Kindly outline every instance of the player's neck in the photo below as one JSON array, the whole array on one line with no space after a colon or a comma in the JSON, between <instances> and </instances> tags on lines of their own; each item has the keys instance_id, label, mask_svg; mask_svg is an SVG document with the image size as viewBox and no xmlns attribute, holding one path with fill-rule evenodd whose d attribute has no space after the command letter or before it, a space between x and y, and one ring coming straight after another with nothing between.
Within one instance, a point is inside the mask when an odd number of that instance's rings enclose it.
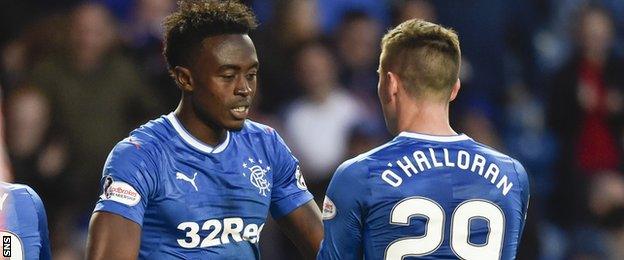
<instances>
[{"instance_id":1,"label":"player's neck","mask_svg":"<svg viewBox=\"0 0 624 260\"><path fill-rule=\"evenodd\" d=\"M210 146L214 147L223 142L227 136L227 132L224 128L218 127L216 125L207 123L199 117L191 107L183 105L183 102L181 102L176 109L174 113L182 125L193 137Z\"/></svg>"},{"instance_id":2,"label":"player's neck","mask_svg":"<svg viewBox=\"0 0 624 260\"><path fill-rule=\"evenodd\" d=\"M450 125L449 120L448 105L426 104L420 104L403 109L398 116L398 126L397 128L398 132L408 132L432 135L457 135Z\"/></svg>"}]
</instances>

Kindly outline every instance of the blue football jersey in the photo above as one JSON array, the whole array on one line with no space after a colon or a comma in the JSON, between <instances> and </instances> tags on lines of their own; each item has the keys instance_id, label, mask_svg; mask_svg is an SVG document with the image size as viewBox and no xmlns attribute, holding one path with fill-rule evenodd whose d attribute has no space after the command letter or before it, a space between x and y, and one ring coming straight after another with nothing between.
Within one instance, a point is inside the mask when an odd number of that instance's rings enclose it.
<instances>
[{"instance_id":1,"label":"blue football jersey","mask_svg":"<svg viewBox=\"0 0 624 260\"><path fill-rule=\"evenodd\" d=\"M35 191L26 185L14 184L0 182L0 235L2 238L2 259L37 259L44 260L51 259L49 237L46 214L42 201Z\"/></svg>"},{"instance_id":2,"label":"blue football jersey","mask_svg":"<svg viewBox=\"0 0 624 260\"><path fill-rule=\"evenodd\" d=\"M386 144L345 162L337 170L328 188L323 207L325 235L318 259L449 259L514 259L522 233L529 197L529 187L527 175L521 164L512 158L474 141L465 135L447 136L435 136L404 132Z\"/></svg>"},{"instance_id":3,"label":"blue football jersey","mask_svg":"<svg viewBox=\"0 0 624 260\"><path fill-rule=\"evenodd\" d=\"M94 209L120 215L141 225L142 231L139 258L144 259L259 259L259 238L269 211L275 219L284 216L312 199L299 170L298 162L273 128L247 120L242 130L228 132L225 141L216 147L211 147L194 138L181 124L173 113L150 122L131 132L130 136L117 144L110 154L104 167L102 180L103 192Z\"/></svg>"}]
</instances>

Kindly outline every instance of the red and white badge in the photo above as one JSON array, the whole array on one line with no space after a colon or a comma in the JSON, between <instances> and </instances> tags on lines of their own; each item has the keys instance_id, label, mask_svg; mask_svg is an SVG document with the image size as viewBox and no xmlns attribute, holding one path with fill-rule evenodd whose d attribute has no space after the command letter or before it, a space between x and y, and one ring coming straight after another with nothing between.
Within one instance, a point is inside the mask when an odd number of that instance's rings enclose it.
<instances>
[{"instance_id":1,"label":"red and white badge","mask_svg":"<svg viewBox=\"0 0 624 260\"><path fill-rule=\"evenodd\" d=\"M337 210L336 207L329 197L325 196L323 204L322 216L323 220L329 220L334 218Z\"/></svg>"},{"instance_id":2,"label":"red and white badge","mask_svg":"<svg viewBox=\"0 0 624 260\"><path fill-rule=\"evenodd\" d=\"M99 197L103 200L110 200L114 201L130 206L135 206L140 201L141 197L140 195L133 187L126 183L121 181L116 181L110 176L106 176L103 186L103 194Z\"/></svg>"}]
</instances>

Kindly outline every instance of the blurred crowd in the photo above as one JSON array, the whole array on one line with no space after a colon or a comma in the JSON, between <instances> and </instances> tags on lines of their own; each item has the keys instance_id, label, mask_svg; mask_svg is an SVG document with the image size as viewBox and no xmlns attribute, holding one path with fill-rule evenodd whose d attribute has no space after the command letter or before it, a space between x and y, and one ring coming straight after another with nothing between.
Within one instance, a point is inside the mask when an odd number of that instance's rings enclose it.
<instances>
[{"instance_id":1,"label":"blurred crowd","mask_svg":"<svg viewBox=\"0 0 624 260\"><path fill-rule=\"evenodd\" d=\"M388 28L410 18L419 18L454 28L459 34L462 48L461 89L459 97L451 106L451 118L456 130L512 156L523 163L531 178L532 198L519 259L624 259L624 0L475 0L467 1L431 0L244 0L257 14L261 26L252 35L260 60L259 88L251 118L277 128L300 161L309 187L318 201L322 201L327 184L337 164L393 138L386 132L376 92L380 38ZM102 166L110 149L130 131L148 120L173 110L179 100L179 91L168 75L162 53L162 19L175 8L175 0L120 0L78 1L13 0L0 2L0 79L5 126L4 133L13 182L30 184L41 195L48 213L54 259L82 259L88 221L98 194ZM265 259L294 259L296 251L273 226L263 231L262 250Z\"/></svg>"}]
</instances>

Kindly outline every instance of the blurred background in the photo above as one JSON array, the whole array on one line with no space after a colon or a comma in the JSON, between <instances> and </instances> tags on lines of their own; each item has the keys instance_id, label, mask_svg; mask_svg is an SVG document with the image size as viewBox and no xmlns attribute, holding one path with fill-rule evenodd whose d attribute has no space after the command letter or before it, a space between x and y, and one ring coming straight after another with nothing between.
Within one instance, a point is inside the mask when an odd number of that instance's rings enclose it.
<instances>
[{"instance_id":1,"label":"blurred background","mask_svg":"<svg viewBox=\"0 0 624 260\"><path fill-rule=\"evenodd\" d=\"M531 178L532 200L518 259L624 259L624 116L624 0L475 0L467 1L433 0L258 0L244 2L254 8L260 22L259 29L252 34L261 62L259 90L251 118L277 128L300 160L308 185L318 201L322 201L327 183L338 163L393 138L386 132L376 94L378 57L380 38L388 28L410 18L420 18L454 28L459 33L463 56L460 96L451 106L452 123L455 129L518 159L523 163ZM175 8L175 0L109 0L93 1L59 0L1 0L0 5L0 79L8 159L0 157L14 182L29 184L42 196L48 215L54 259L82 259L89 218L98 194L102 166L110 149L131 130L148 120L173 110L179 100L179 91L168 76L162 54L162 19ZM271 224L264 228L261 242L264 259L296 259L295 247L284 239L278 228Z\"/></svg>"}]
</instances>

